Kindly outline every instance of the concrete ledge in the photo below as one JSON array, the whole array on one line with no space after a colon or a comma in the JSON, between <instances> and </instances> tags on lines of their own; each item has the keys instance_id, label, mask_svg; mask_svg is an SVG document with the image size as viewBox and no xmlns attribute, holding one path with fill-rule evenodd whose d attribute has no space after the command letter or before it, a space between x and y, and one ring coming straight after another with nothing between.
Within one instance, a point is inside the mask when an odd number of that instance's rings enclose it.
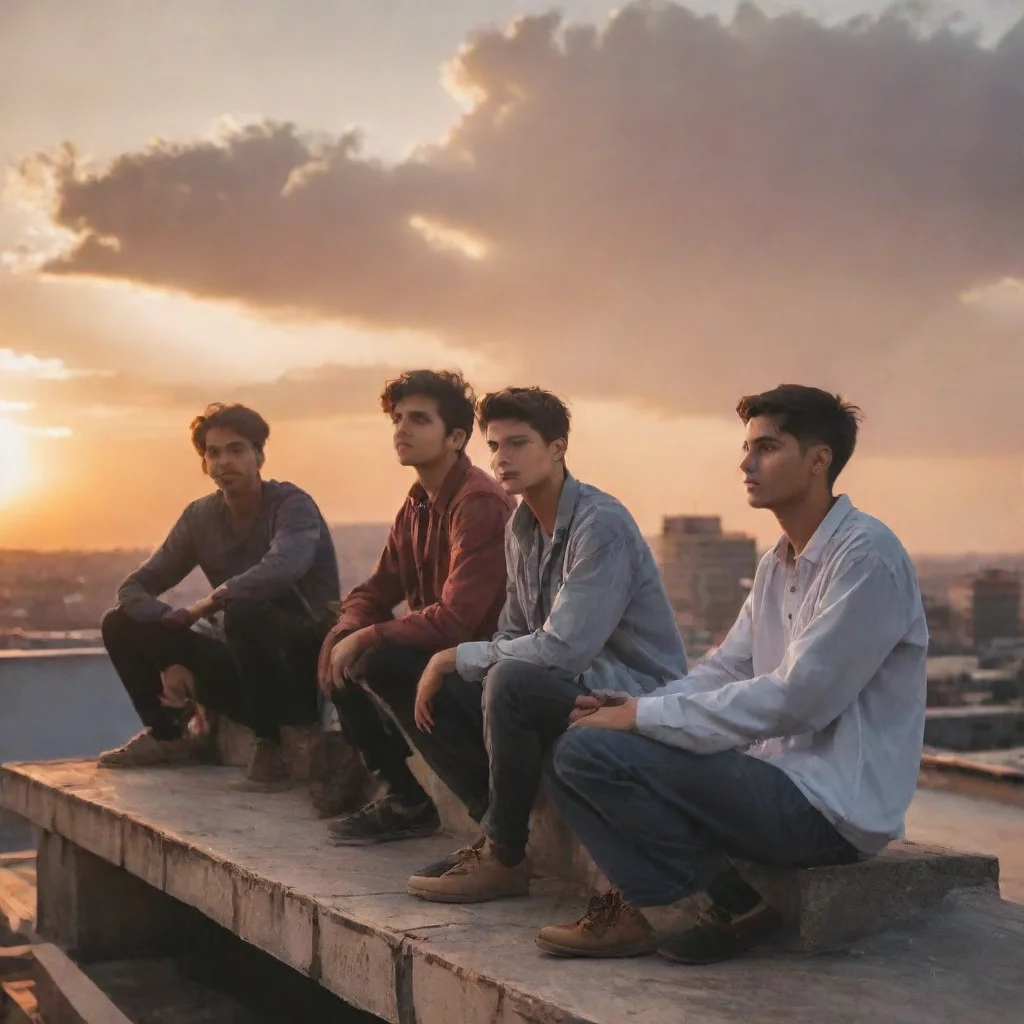
<instances>
[{"instance_id":1,"label":"concrete ledge","mask_svg":"<svg viewBox=\"0 0 1024 1024\"><path fill-rule=\"evenodd\" d=\"M982 888L967 902L952 896L925 922L869 940L854 957L794 957L769 949L745 960L694 971L676 969L658 960L568 963L540 955L532 942L540 925L577 917L583 904L577 890L553 880L535 882L534 898L467 907L422 903L404 894L405 880L419 866L451 848L444 836L367 850L329 848L303 796L294 792L256 795L237 788L238 771L213 767L105 772L86 762L5 766L2 773L4 804L46 831L39 863L41 931L47 913L58 910L59 884L70 885L76 896L63 905L89 917L68 930L80 941L135 943L154 916L149 900L211 918L352 1004L397 1024L614 1024L677 1024L682 1015L701 1024L728 1024L755 1019L761 1024L791 1024L794 1005L806 1019L864 1019L911 1024L958 1019L998 1022L1018 1020L1020 955L1024 945L1024 912Z\"/></svg>"}]
</instances>

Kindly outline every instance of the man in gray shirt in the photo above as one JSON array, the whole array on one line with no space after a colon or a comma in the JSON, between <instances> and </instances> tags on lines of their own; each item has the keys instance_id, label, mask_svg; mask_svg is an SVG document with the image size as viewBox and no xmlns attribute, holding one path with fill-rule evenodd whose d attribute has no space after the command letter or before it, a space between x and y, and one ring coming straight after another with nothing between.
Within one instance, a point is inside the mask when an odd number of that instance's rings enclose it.
<instances>
[{"instance_id":1,"label":"man in gray shirt","mask_svg":"<svg viewBox=\"0 0 1024 1024\"><path fill-rule=\"evenodd\" d=\"M191 423L192 442L218 491L189 504L160 548L120 585L117 606L103 618L102 635L109 655L145 727L124 746L100 756L100 767L121 768L188 762L201 755L201 745L185 734L183 715L169 691L169 680L185 677L199 703L252 727L257 739L245 774L249 784L277 786L288 777L281 746L281 728L296 731L294 748L310 754L317 717L316 667L320 646L334 616L329 606L340 598L335 553L327 525L311 496L292 484L261 478L269 426L257 412L240 405L214 404ZM159 598L198 565L213 588L209 596L187 608L173 608Z\"/></svg>"},{"instance_id":2,"label":"man in gray shirt","mask_svg":"<svg viewBox=\"0 0 1024 1024\"><path fill-rule=\"evenodd\" d=\"M467 750L479 750L480 776L465 780L458 795L483 826L483 836L472 846L412 877L408 891L427 900L471 903L528 892L529 866L526 856L530 813L538 792L544 752L563 733L578 698L594 690L612 689L642 696L687 670L683 645L653 554L628 510L617 499L572 477L564 465L570 425L569 411L556 396L536 388L511 388L483 398L477 414L492 456L491 467L506 492L523 498L506 531L507 600L492 640L465 643L434 656L419 683L414 717L421 735L442 718L461 721Z\"/></svg>"}]
</instances>

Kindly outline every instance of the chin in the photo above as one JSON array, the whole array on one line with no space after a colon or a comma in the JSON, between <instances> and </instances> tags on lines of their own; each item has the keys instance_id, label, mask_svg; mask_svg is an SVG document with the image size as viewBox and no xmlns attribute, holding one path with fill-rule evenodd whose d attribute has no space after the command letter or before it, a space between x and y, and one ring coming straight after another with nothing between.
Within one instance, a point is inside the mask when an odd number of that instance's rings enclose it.
<instances>
[{"instance_id":1,"label":"chin","mask_svg":"<svg viewBox=\"0 0 1024 1024\"><path fill-rule=\"evenodd\" d=\"M521 480L513 480L511 481L499 481L499 484L506 494L517 496L522 494L525 488Z\"/></svg>"}]
</instances>

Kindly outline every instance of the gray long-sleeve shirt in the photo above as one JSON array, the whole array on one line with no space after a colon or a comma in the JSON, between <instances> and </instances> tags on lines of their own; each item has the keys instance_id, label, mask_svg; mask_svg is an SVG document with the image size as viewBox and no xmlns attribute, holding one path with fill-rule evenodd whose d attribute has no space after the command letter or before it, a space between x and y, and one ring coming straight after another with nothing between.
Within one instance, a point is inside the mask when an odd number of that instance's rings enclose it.
<instances>
[{"instance_id":1,"label":"gray long-sleeve shirt","mask_svg":"<svg viewBox=\"0 0 1024 1024\"><path fill-rule=\"evenodd\" d=\"M506 531L507 599L492 641L461 644L457 651L457 670L466 679L480 679L501 659L520 659L580 677L588 688L622 691L635 695L649 693L687 670L683 643L651 549L627 509L615 498L568 475L560 499L554 533L547 545L535 516L524 502L515 513Z\"/></svg>"},{"instance_id":2,"label":"gray long-sleeve shirt","mask_svg":"<svg viewBox=\"0 0 1024 1024\"><path fill-rule=\"evenodd\" d=\"M327 603L340 599L336 558L328 527L312 497L291 483L264 480L260 507L254 520L241 529L234 526L220 492L200 498L188 505L158 550L124 580L117 593L118 606L137 621L158 621L171 607L159 598L198 565L222 600L241 598L289 603L314 619L328 619Z\"/></svg>"}]
</instances>

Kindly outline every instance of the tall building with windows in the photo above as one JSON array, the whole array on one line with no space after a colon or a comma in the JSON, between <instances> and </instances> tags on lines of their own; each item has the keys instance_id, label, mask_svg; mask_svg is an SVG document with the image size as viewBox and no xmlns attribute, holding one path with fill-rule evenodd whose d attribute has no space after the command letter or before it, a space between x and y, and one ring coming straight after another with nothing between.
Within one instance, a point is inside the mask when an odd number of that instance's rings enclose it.
<instances>
[{"instance_id":1,"label":"tall building with windows","mask_svg":"<svg viewBox=\"0 0 1024 1024\"><path fill-rule=\"evenodd\" d=\"M755 539L743 534L723 532L720 516L671 516L664 518L662 532L652 543L679 627L692 658L698 656L711 646L719 644L733 624L749 591L757 564L757 552Z\"/></svg>"},{"instance_id":2,"label":"tall building with windows","mask_svg":"<svg viewBox=\"0 0 1024 1024\"><path fill-rule=\"evenodd\" d=\"M1016 573L993 568L959 580L950 587L950 603L957 613L967 632L974 650L981 651L992 645L993 641L1019 637L1022 633L1021 614L1021 577Z\"/></svg>"}]
</instances>

